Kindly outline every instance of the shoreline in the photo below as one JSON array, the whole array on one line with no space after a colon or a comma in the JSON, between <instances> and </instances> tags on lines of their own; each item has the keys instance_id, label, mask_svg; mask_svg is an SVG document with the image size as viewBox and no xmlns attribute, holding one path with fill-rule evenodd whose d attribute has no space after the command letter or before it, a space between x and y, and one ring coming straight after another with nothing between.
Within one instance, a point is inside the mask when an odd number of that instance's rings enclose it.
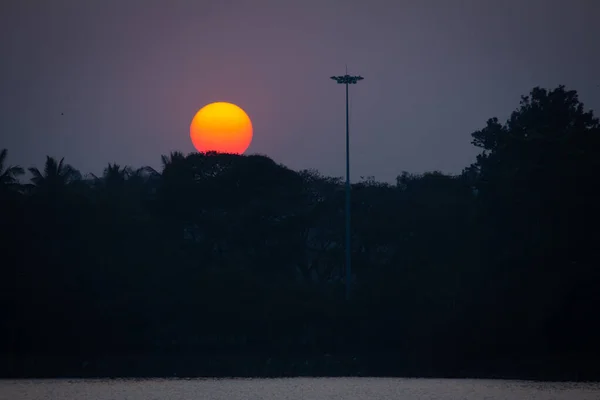
<instances>
[{"instance_id":1,"label":"shoreline","mask_svg":"<svg viewBox=\"0 0 600 400\"><path fill-rule=\"evenodd\" d=\"M243 357L237 356L205 357L187 356L102 356L81 361L81 357L61 357L35 356L14 358L0 357L0 379L206 379L247 379L310 378L338 378L347 377L382 378L463 379L528 381L541 382L600 382L600 367L595 360L552 360L527 360L504 362L479 363L466 366L453 366L448 363L432 365L407 364L400 365L382 360L358 360L354 357L322 357L273 359L268 357Z\"/></svg>"}]
</instances>

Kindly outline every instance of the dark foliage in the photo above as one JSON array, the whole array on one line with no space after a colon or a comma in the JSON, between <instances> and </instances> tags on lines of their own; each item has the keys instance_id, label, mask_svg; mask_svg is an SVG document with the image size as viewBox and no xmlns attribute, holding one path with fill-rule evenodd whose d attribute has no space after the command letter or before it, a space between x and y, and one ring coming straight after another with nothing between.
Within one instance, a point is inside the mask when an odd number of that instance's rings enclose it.
<instances>
[{"instance_id":1,"label":"dark foliage","mask_svg":"<svg viewBox=\"0 0 600 400\"><path fill-rule=\"evenodd\" d=\"M343 301L344 190L339 179L325 177L314 171L293 171L262 155L240 156L212 153L162 156L162 171L109 164L101 177L84 178L65 161L48 157L43 171L31 167L31 184L17 182L23 168L6 166L7 150L0 152L1 271L3 316L0 340L4 376L125 375L317 375L360 374L383 375L509 375L579 379L586 376L599 377L591 366L600 359L600 281L598 243L600 180L600 125L578 100L576 92L560 87L553 90L533 89L505 124L491 118L485 128L472 134L473 144L483 150L475 162L457 177L435 172L418 175L402 173L394 186L367 179L353 185L352 204L354 277L352 300Z\"/></svg>"}]
</instances>

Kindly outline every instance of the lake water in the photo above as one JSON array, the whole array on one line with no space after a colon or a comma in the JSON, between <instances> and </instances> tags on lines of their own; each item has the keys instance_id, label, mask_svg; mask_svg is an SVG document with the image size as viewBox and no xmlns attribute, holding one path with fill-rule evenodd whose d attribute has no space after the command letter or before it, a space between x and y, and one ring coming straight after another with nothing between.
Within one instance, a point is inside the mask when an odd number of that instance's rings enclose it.
<instances>
[{"instance_id":1,"label":"lake water","mask_svg":"<svg viewBox=\"0 0 600 400\"><path fill-rule=\"evenodd\" d=\"M0 380L0 400L193 400L416 400L578 400L600 400L600 383L547 383L520 381L482 380L403 379L389 378L292 378L288 379L191 379L71 380Z\"/></svg>"}]
</instances>

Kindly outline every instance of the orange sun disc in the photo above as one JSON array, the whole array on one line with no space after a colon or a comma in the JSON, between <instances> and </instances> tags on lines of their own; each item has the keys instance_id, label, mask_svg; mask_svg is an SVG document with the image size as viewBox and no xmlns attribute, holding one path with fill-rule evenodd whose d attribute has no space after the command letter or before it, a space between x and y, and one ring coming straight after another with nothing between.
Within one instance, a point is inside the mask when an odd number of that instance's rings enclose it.
<instances>
[{"instance_id":1,"label":"orange sun disc","mask_svg":"<svg viewBox=\"0 0 600 400\"><path fill-rule=\"evenodd\" d=\"M243 109L231 103L223 102L215 102L205 106L198 111L192 120L190 127L190 134L191 140L195 148L200 152L204 152L215 151L221 153L241 154L245 152L251 143L253 136L253 129L251 121L249 117Z\"/></svg>"}]
</instances>

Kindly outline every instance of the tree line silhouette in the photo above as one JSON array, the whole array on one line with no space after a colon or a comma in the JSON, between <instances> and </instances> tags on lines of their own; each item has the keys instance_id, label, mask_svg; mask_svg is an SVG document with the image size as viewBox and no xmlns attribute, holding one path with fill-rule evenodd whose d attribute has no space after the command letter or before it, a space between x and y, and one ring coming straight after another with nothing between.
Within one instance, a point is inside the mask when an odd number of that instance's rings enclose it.
<instances>
[{"instance_id":1,"label":"tree line silhouette","mask_svg":"<svg viewBox=\"0 0 600 400\"><path fill-rule=\"evenodd\" d=\"M47 156L43 170L29 167L30 183L21 183L24 168L8 165L6 148L0 154L2 325L0 332L1 370L3 376L134 375L237 375L248 376L307 375L488 375L580 378L600 373L594 363L600 356L599 228L600 124L579 100L576 92L561 86L551 90L534 87L504 124L492 117L484 128L471 134L473 144L482 150L475 161L457 176L434 172L417 175L403 172L392 185L367 178L352 185L352 232L353 276L351 301L344 301L344 194L342 181L311 170L293 171L265 156L175 152L163 157L161 170L108 164L102 176L84 175L63 160Z\"/></svg>"}]
</instances>

